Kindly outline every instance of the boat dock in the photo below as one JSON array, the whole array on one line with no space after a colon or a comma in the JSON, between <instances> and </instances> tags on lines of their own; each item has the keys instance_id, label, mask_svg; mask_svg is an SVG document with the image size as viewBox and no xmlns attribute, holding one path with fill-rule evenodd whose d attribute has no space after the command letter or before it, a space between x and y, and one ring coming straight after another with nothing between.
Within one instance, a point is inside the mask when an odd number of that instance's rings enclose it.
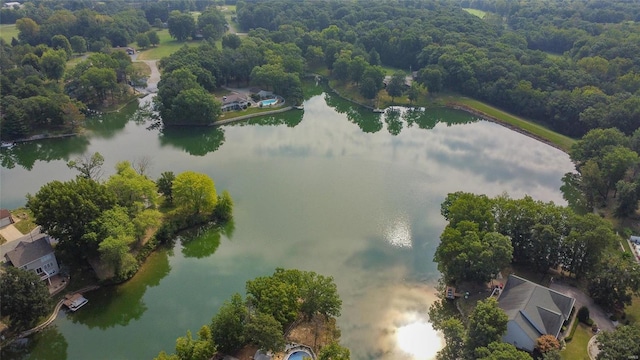
<instances>
[{"instance_id":1,"label":"boat dock","mask_svg":"<svg viewBox=\"0 0 640 360\"><path fill-rule=\"evenodd\" d=\"M68 307L71 311L75 312L76 311L87 303L89 301L80 293L76 293L74 294L69 294L65 295L65 300L64 298L63 304Z\"/></svg>"}]
</instances>

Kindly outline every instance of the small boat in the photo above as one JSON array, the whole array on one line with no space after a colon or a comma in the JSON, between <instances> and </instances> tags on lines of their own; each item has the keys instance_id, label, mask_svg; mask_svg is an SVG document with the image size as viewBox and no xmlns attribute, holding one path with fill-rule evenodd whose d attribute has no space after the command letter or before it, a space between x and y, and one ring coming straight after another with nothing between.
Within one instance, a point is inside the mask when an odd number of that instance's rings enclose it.
<instances>
[{"instance_id":1,"label":"small boat","mask_svg":"<svg viewBox=\"0 0 640 360\"><path fill-rule=\"evenodd\" d=\"M11 149L15 144L14 142L1 142L0 147L0 148L7 149Z\"/></svg>"},{"instance_id":2,"label":"small boat","mask_svg":"<svg viewBox=\"0 0 640 360\"><path fill-rule=\"evenodd\" d=\"M78 293L72 295L70 294L65 295L65 299L63 303L66 306L72 311L74 312L76 311L87 303L88 303L88 301L82 294Z\"/></svg>"}]
</instances>

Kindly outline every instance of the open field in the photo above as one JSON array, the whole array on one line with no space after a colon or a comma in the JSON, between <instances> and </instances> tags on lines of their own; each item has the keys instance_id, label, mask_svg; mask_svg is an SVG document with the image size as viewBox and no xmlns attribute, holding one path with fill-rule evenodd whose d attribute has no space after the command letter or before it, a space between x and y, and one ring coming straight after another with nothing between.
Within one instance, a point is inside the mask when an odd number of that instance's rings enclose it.
<instances>
[{"instance_id":1,"label":"open field","mask_svg":"<svg viewBox=\"0 0 640 360\"><path fill-rule=\"evenodd\" d=\"M571 138L553 131L541 125L517 116L513 115L494 107L477 100L461 96L451 95L446 95L438 98L446 103L459 104L472 108L495 118L507 124L523 130L548 141L556 145L565 151L568 151L575 140Z\"/></svg>"},{"instance_id":2,"label":"open field","mask_svg":"<svg viewBox=\"0 0 640 360\"><path fill-rule=\"evenodd\" d=\"M193 41L193 40L182 42L177 41L170 36L167 29L157 31L161 43L156 47L152 47L144 50L140 50L138 56L138 60L156 60L171 55L185 45L192 47L198 46L203 42L199 41ZM132 42L129 46L137 48L137 44Z\"/></svg>"},{"instance_id":3,"label":"open field","mask_svg":"<svg viewBox=\"0 0 640 360\"><path fill-rule=\"evenodd\" d=\"M467 12L480 18L484 18L486 14L486 12L481 10L468 8L463 8L463 10L467 11Z\"/></svg>"},{"instance_id":4,"label":"open field","mask_svg":"<svg viewBox=\"0 0 640 360\"><path fill-rule=\"evenodd\" d=\"M4 25L0 25L0 37L8 43L11 43L11 40L14 36L17 40L18 36L18 31L15 24L2 24Z\"/></svg>"},{"instance_id":5,"label":"open field","mask_svg":"<svg viewBox=\"0 0 640 360\"><path fill-rule=\"evenodd\" d=\"M560 352L562 359L569 360L590 360L587 351L587 345L589 340L593 335L593 334L590 328L584 324L579 324L577 328L571 341L567 343L566 348Z\"/></svg>"}]
</instances>

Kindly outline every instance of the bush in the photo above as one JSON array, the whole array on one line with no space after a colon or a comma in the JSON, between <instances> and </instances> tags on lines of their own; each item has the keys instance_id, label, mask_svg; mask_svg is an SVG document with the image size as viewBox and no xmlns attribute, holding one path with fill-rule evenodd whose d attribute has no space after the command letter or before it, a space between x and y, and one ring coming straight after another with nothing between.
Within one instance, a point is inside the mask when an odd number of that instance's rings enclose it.
<instances>
[{"instance_id":1,"label":"bush","mask_svg":"<svg viewBox=\"0 0 640 360\"><path fill-rule=\"evenodd\" d=\"M594 321L590 318L584 323L589 326L593 326L594 325Z\"/></svg>"},{"instance_id":2,"label":"bush","mask_svg":"<svg viewBox=\"0 0 640 360\"><path fill-rule=\"evenodd\" d=\"M589 310L586 306L582 306L578 311L577 315L577 319L581 322L586 323L584 324L590 325L588 322L590 315Z\"/></svg>"},{"instance_id":3,"label":"bush","mask_svg":"<svg viewBox=\"0 0 640 360\"><path fill-rule=\"evenodd\" d=\"M610 320L614 322L618 321L618 319L616 315L614 314L610 316Z\"/></svg>"},{"instance_id":4,"label":"bush","mask_svg":"<svg viewBox=\"0 0 640 360\"><path fill-rule=\"evenodd\" d=\"M568 336L564 338L565 342L567 343L571 341L573 337L579 322L578 321L574 321L571 328L570 332Z\"/></svg>"}]
</instances>

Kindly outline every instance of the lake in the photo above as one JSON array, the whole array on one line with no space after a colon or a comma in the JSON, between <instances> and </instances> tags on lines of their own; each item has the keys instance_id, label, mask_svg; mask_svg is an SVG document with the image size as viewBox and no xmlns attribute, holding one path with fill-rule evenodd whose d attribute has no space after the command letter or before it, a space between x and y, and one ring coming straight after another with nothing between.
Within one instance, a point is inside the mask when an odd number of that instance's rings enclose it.
<instances>
[{"instance_id":1,"label":"lake","mask_svg":"<svg viewBox=\"0 0 640 360\"><path fill-rule=\"evenodd\" d=\"M516 198L529 194L536 199L564 203L559 189L562 175L574 168L567 154L506 128L448 108L413 112L402 109L378 115L319 90L304 103L305 111L293 111L221 128L158 130L134 117L135 105L127 107L119 114L90 119L86 136L17 145L0 153L2 163L0 199L4 208L23 206L26 193L35 193L46 181L72 179L77 173L67 168L65 161L98 151L105 157L105 179L119 160L151 159L150 175L156 179L161 172L190 170L207 173L214 179L219 193L226 188L235 200L234 223L223 231L208 231L188 235L189 241L177 242L174 249L154 252L134 279L120 286L105 288L86 294L90 302L77 313L59 316L54 325L32 338L22 351L4 351L1 358L74 359L151 359L162 350L172 353L176 338L207 324L223 302L236 292L244 294L245 281L272 273L278 267L309 270L334 277L343 303L339 325L342 331L341 343L351 349L352 359L430 359L442 345L440 336L429 326L427 310L435 298L434 287L440 275L432 259L445 223L440 213L440 204L448 193L461 190L494 196L505 192Z\"/></svg>"}]
</instances>

